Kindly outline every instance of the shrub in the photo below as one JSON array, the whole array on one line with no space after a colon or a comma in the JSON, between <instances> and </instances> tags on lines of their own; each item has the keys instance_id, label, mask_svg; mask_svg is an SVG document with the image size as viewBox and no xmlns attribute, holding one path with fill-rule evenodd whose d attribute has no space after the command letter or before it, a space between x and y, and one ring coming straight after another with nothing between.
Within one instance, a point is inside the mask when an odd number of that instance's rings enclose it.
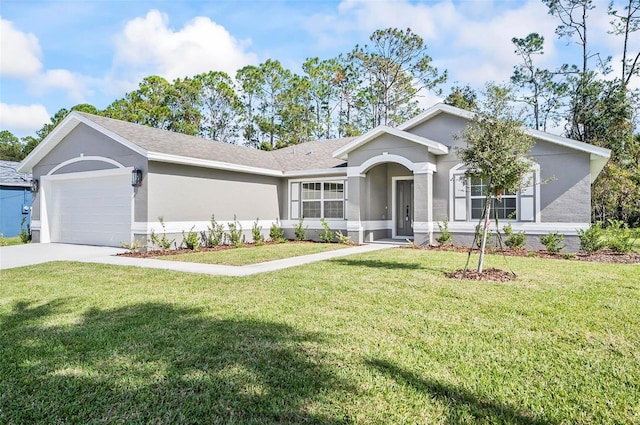
<instances>
[{"instance_id":1,"label":"shrub","mask_svg":"<svg viewBox=\"0 0 640 425\"><path fill-rule=\"evenodd\" d=\"M481 249L482 237L483 229L483 225L477 225L476 228L476 246ZM487 233L486 246L490 245L492 241L493 233L488 229Z\"/></svg>"},{"instance_id":2,"label":"shrub","mask_svg":"<svg viewBox=\"0 0 640 425\"><path fill-rule=\"evenodd\" d=\"M352 245L353 243L350 236L344 234L340 231L334 232L337 239L338 243L348 245Z\"/></svg>"},{"instance_id":3,"label":"shrub","mask_svg":"<svg viewBox=\"0 0 640 425\"><path fill-rule=\"evenodd\" d=\"M284 230L280 227L279 222L279 221L276 217L276 221L271 225L269 236L271 240L276 242L283 243L286 241L284 237Z\"/></svg>"},{"instance_id":4,"label":"shrub","mask_svg":"<svg viewBox=\"0 0 640 425\"><path fill-rule=\"evenodd\" d=\"M258 225L259 221L258 217L254 223L253 222L252 233L252 237L255 244L259 246L264 245L264 238L262 234L262 226Z\"/></svg>"},{"instance_id":5,"label":"shrub","mask_svg":"<svg viewBox=\"0 0 640 425\"><path fill-rule=\"evenodd\" d=\"M576 230L580 241L580 249L587 253L592 253L597 251L604 246L603 237L603 233L602 229L601 222L591 223L587 230L580 229Z\"/></svg>"},{"instance_id":6,"label":"shrub","mask_svg":"<svg viewBox=\"0 0 640 425\"><path fill-rule=\"evenodd\" d=\"M547 251L551 253L557 253L567 245L560 246L564 239L564 234L556 232L552 232L540 237L540 242L545 246Z\"/></svg>"},{"instance_id":7,"label":"shrub","mask_svg":"<svg viewBox=\"0 0 640 425\"><path fill-rule=\"evenodd\" d=\"M334 239L334 233L330 228L328 224L324 218L321 218L321 223L323 227L322 231L318 232L318 235L321 240L326 243L332 243Z\"/></svg>"},{"instance_id":8,"label":"shrub","mask_svg":"<svg viewBox=\"0 0 640 425\"><path fill-rule=\"evenodd\" d=\"M637 237L633 229L630 229L624 221L608 219L606 233L606 246L614 252L627 253L633 249L634 242Z\"/></svg>"},{"instance_id":9,"label":"shrub","mask_svg":"<svg viewBox=\"0 0 640 425\"><path fill-rule=\"evenodd\" d=\"M236 247L241 247L244 245L243 236L243 229L241 225L237 220L235 213L234 215L234 221L229 223L228 224L229 231L228 236L230 244L234 245Z\"/></svg>"},{"instance_id":10,"label":"shrub","mask_svg":"<svg viewBox=\"0 0 640 425\"><path fill-rule=\"evenodd\" d=\"M224 225L218 223L215 219L215 215L212 213L210 221L210 226L207 227L208 232L206 234L206 238L202 237L207 247L213 247L221 245L224 241Z\"/></svg>"},{"instance_id":11,"label":"shrub","mask_svg":"<svg viewBox=\"0 0 640 425\"><path fill-rule=\"evenodd\" d=\"M130 253L134 253L139 251L140 250L146 246L144 245L137 240L134 239L131 243L124 242L120 242L121 247L128 250Z\"/></svg>"},{"instance_id":12,"label":"shrub","mask_svg":"<svg viewBox=\"0 0 640 425\"><path fill-rule=\"evenodd\" d=\"M303 218L301 217L298 222L298 224L294 226L294 231L296 240L301 241L307 240L306 239L306 231L308 230L308 226L303 226Z\"/></svg>"},{"instance_id":13,"label":"shrub","mask_svg":"<svg viewBox=\"0 0 640 425\"><path fill-rule=\"evenodd\" d=\"M521 231L514 234L511 223L509 223L503 227L503 232L504 230L506 236L505 243L507 247L520 249L524 247L526 242L527 237L524 232Z\"/></svg>"},{"instance_id":14,"label":"shrub","mask_svg":"<svg viewBox=\"0 0 640 425\"><path fill-rule=\"evenodd\" d=\"M192 225L192 227L188 233L182 231L183 243L185 247L191 250L198 250L200 243L200 237L198 233L192 230L196 227Z\"/></svg>"},{"instance_id":15,"label":"shrub","mask_svg":"<svg viewBox=\"0 0 640 425\"><path fill-rule=\"evenodd\" d=\"M166 227L164 221L163 216L159 216L158 219L161 225L163 230L162 237L158 236L153 229L150 237L150 241L153 246L157 247L162 250L168 250L176 239L170 240L166 235Z\"/></svg>"},{"instance_id":16,"label":"shrub","mask_svg":"<svg viewBox=\"0 0 640 425\"><path fill-rule=\"evenodd\" d=\"M441 225L440 222L437 223L440 230L440 236L435 240L441 245L448 245L452 244L451 239L452 239L451 234L448 229L448 218L445 218L442 223Z\"/></svg>"},{"instance_id":17,"label":"shrub","mask_svg":"<svg viewBox=\"0 0 640 425\"><path fill-rule=\"evenodd\" d=\"M22 243L28 243L32 240L32 236L30 226L27 224L25 228L25 224L27 217L25 216L23 217L22 217L20 230L19 237Z\"/></svg>"}]
</instances>

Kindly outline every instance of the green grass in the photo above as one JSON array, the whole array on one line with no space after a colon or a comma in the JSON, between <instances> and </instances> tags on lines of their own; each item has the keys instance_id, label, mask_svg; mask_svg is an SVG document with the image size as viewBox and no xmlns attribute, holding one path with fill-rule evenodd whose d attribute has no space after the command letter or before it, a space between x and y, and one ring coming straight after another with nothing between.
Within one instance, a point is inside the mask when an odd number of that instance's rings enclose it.
<instances>
[{"instance_id":1,"label":"green grass","mask_svg":"<svg viewBox=\"0 0 640 425\"><path fill-rule=\"evenodd\" d=\"M224 278L147 269L73 263L54 263L2 272L0 302L0 424L43 423L173 423L474 424L640 424L640 266L600 264L530 258L506 258L488 255L487 266L511 267L520 276L514 282L494 283L449 280L442 275L465 264L465 254L403 249L391 249L242 278Z\"/></svg>"},{"instance_id":2,"label":"green grass","mask_svg":"<svg viewBox=\"0 0 640 425\"><path fill-rule=\"evenodd\" d=\"M216 251L200 252L196 252L185 254L170 255L157 257L158 259L188 262L239 266L264 262L305 255L318 253L340 249L348 247L347 245L339 244L313 243L309 242L305 243L293 242L281 244L271 244L260 246L251 246L239 248Z\"/></svg>"},{"instance_id":3,"label":"green grass","mask_svg":"<svg viewBox=\"0 0 640 425\"><path fill-rule=\"evenodd\" d=\"M20 237L19 236L13 237L6 237L0 236L0 246L22 245L23 243Z\"/></svg>"}]
</instances>

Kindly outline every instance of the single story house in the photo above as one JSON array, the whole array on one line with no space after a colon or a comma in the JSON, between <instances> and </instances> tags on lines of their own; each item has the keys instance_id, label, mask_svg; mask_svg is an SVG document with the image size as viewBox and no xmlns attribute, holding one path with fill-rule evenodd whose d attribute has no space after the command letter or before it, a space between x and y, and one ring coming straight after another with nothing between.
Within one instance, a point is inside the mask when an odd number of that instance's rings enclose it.
<instances>
[{"instance_id":1,"label":"single story house","mask_svg":"<svg viewBox=\"0 0 640 425\"><path fill-rule=\"evenodd\" d=\"M34 242L60 242L115 246L135 240L146 243L152 231L162 232L159 217L163 217L167 234L180 240L182 231L206 231L212 213L219 223L231 222L235 214L250 240L252 223L258 218L265 234L277 218L289 237L302 216L312 237L321 226L320 219L324 218L332 229L347 233L353 241L361 243L390 238L413 239L420 245L433 243L440 222L447 218L455 243L471 243L482 207L482 198L478 197L483 181L465 181L464 166L454 149L465 144L454 136L460 134L473 116L470 112L439 103L396 128L380 126L358 137L309 142L270 152L221 142L217 142L79 112L72 112L20 165L19 172L31 172L40 185L34 196L32 228ZM514 231L524 231L529 235L542 235L555 230L564 233L569 241L590 222L590 186L610 157L610 150L540 131L527 129L536 142L529 155L536 164L530 175L531 186L517 194L505 195L496 207L500 219L510 218ZM539 239L528 237L532 244Z\"/></svg>"},{"instance_id":2,"label":"single story house","mask_svg":"<svg viewBox=\"0 0 640 425\"><path fill-rule=\"evenodd\" d=\"M23 217L25 220L25 226L29 225L29 217L31 210L31 176L27 174L21 174L16 170L20 163L18 162L0 160L0 234L4 237L14 237L20 234Z\"/></svg>"}]
</instances>

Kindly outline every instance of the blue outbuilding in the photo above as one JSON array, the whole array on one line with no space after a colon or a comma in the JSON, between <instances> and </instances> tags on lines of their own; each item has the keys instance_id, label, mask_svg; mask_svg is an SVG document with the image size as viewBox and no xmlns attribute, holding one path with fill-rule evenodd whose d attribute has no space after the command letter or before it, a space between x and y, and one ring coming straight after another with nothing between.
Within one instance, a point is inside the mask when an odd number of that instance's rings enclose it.
<instances>
[{"instance_id":1,"label":"blue outbuilding","mask_svg":"<svg viewBox=\"0 0 640 425\"><path fill-rule=\"evenodd\" d=\"M0 161L0 233L5 237L14 237L20 234L22 220L25 219L24 223L25 229L30 223L30 217L32 201L31 186L30 182L31 175L18 173L16 169L20 162L4 161Z\"/></svg>"}]
</instances>

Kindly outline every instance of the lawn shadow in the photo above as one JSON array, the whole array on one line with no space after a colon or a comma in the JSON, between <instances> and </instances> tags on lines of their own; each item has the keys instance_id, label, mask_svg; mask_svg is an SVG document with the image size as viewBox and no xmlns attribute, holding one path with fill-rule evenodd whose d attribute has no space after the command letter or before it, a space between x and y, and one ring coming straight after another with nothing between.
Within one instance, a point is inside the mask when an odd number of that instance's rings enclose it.
<instances>
[{"instance_id":1,"label":"lawn shadow","mask_svg":"<svg viewBox=\"0 0 640 425\"><path fill-rule=\"evenodd\" d=\"M397 269L418 270L423 268L420 264L394 261L389 261L365 259L345 258L328 259L327 261L339 264L339 265L354 266L388 269Z\"/></svg>"},{"instance_id":2,"label":"lawn shadow","mask_svg":"<svg viewBox=\"0 0 640 425\"><path fill-rule=\"evenodd\" d=\"M420 391L425 393L448 406L449 417L445 423L453 425L469 423L470 415L473 422L478 423L525 425L553 425L558 422L545 418L536 418L519 409L497 402L484 399L473 394L466 390L432 380L425 379L408 370L403 369L388 361L377 359L366 360L367 365L400 383L405 383Z\"/></svg>"},{"instance_id":3,"label":"lawn shadow","mask_svg":"<svg viewBox=\"0 0 640 425\"><path fill-rule=\"evenodd\" d=\"M318 347L323 335L303 332L284 324L265 321L236 319L222 320L208 316L198 308L184 308L162 303L143 303L111 310L92 309L84 314L80 321L52 326L69 307L62 300L43 305L34 305L27 302L17 303L10 314L0 316L0 406L0 423L319 423L328 424L351 423L347 412L318 413L317 407L322 396L333 391L351 391L350 385L333 374L325 363L325 355Z\"/></svg>"}]
</instances>

